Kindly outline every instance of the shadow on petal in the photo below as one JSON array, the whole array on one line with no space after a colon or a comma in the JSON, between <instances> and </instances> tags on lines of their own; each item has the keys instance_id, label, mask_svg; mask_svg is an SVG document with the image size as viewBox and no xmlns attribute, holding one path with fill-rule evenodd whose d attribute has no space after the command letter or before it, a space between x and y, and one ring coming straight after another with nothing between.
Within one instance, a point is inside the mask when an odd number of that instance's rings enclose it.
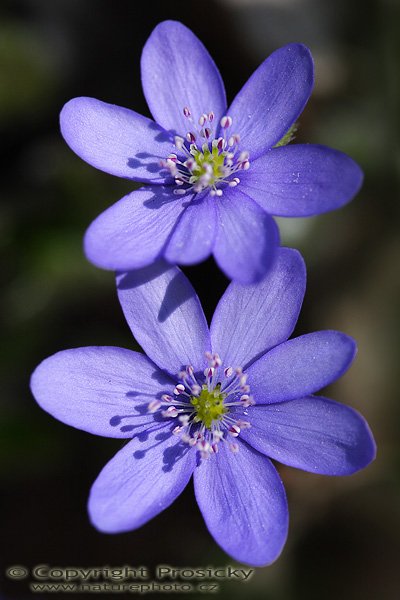
<instances>
[{"instance_id":1,"label":"shadow on petal","mask_svg":"<svg viewBox=\"0 0 400 600\"><path fill-rule=\"evenodd\" d=\"M168 283L165 294L160 306L157 317L158 322L163 323L182 305L192 297L193 291L191 287L185 285L186 279L182 272L177 272L173 279ZM118 275L118 289L125 290L135 288L148 283L161 275L166 271L172 267L164 261L160 260L153 264L144 268Z\"/></svg>"}]
</instances>

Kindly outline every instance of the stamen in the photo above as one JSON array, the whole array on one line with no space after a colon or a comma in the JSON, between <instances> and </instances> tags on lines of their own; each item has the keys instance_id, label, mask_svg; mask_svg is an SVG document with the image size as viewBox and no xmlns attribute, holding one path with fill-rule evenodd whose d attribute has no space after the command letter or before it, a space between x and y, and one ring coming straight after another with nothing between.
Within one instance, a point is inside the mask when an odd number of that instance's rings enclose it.
<instances>
[{"instance_id":1,"label":"stamen","mask_svg":"<svg viewBox=\"0 0 400 600\"><path fill-rule=\"evenodd\" d=\"M238 437L238 434L239 436L241 430L239 426L237 424L233 424L228 430L230 434L234 437Z\"/></svg>"},{"instance_id":2,"label":"stamen","mask_svg":"<svg viewBox=\"0 0 400 600\"><path fill-rule=\"evenodd\" d=\"M207 459L219 452L219 443L227 443L230 452L235 453L239 452L239 445L229 440L239 437L241 431L251 427L251 422L245 418L248 414L246 408L254 404L253 398L247 393L250 389L247 381L248 377L241 367L234 368L230 366L223 368L221 357L216 352L206 352L205 356L209 366L204 371L204 379L199 382L195 375L193 365L188 365L178 373L179 381L173 389L173 395L166 393L148 404L148 412L153 413L160 409L161 416L168 419L177 419L179 423L172 428L172 435L180 437L181 441L190 447L194 447L199 453L202 459ZM235 413L230 413L231 407L235 407Z\"/></svg>"},{"instance_id":3,"label":"stamen","mask_svg":"<svg viewBox=\"0 0 400 600\"><path fill-rule=\"evenodd\" d=\"M196 141L196 136L192 132L188 132L186 135L186 138L188 142L193 143Z\"/></svg>"},{"instance_id":4,"label":"stamen","mask_svg":"<svg viewBox=\"0 0 400 600\"><path fill-rule=\"evenodd\" d=\"M185 386L183 384L179 384L174 388L173 392L175 395L179 395L183 393L185 390Z\"/></svg>"},{"instance_id":5,"label":"stamen","mask_svg":"<svg viewBox=\"0 0 400 600\"><path fill-rule=\"evenodd\" d=\"M166 410L162 411L162 416L166 418L170 417L173 418L177 417L179 413L175 406L171 406Z\"/></svg>"},{"instance_id":6,"label":"stamen","mask_svg":"<svg viewBox=\"0 0 400 600\"><path fill-rule=\"evenodd\" d=\"M240 183L240 179L232 176L239 171L247 170L250 166L248 151L239 151L240 136L236 133L227 133L233 122L232 117L225 115L221 118L219 123L223 134L216 139L214 125L215 116L213 112L203 113L198 119L197 123L193 120L190 108L185 106L182 113L191 125L184 137L178 135L173 138L178 153L170 153L166 160L160 161L161 168L168 170L173 178L177 187L173 190L174 194L180 196L189 193L197 194L207 189L212 196L217 198L222 196L225 187L235 187Z\"/></svg>"},{"instance_id":7,"label":"stamen","mask_svg":"<svg viewBox=\"0 0 400 600\"><path fill-rule=\"evenodd\" d=\"M220 123L221 127L225 129L229 128L232 124L232 118L229 116L223 116L220 121Z\"/></svg>"}]
</instances>

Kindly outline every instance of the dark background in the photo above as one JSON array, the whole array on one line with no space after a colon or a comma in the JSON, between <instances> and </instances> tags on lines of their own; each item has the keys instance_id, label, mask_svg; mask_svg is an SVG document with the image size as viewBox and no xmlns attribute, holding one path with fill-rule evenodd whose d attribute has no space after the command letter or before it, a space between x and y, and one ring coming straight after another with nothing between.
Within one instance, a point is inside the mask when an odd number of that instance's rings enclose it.
<instances>
[{"instance_id":1,"label":"dark background","mask_svg":"<svg viewBox=\"0 0 400 600\"><path fill-rule=\"evenodd\" d=\"M116 298L113 275L90 266L82 254L82 234L96 214L133 188L132 184L97 171L77 158L62 140L58 127L58 114L63 104L73 96L88 95L149 114L141 91L139 65L141 48L155 25L166 18L180 19L200 37L215 58L225 81L230 100L261 61L272 51L287 42L300 41L310 46L316 61L316 88L301 118L297 141L328 144L348 153L362 165L366 178L362 191L350 205L334 213L306 220L280 220L283 244L300 248L308 264L308 291L296 334L326 328L342 330L358 339L359 353L353 368L327 394L360 410L369 420L378 444L378 459L367 470L348 478L326 478L286 468L279 468L288 492L291 520L289 539L281 558L271 567L258 570L249 584L222 584L221 597L264 598L268 600L395 600L400 590L399 401L399 261L400 257L398 176L394 167L399 164L399 56L400 13L398 2L371 0L205 0L201 1L73 0L2 0L0 11L0 131L1 177L0 238L3 293L1 308L3 350L0 403L1 598L30 598L27 582L3 578L5 567L19 563L28 567L42 563L61 566L137 565L218 566L233 564L208 534L189 487L172 507L136 532L108 537L91 528L85 509L90 484L122 442L92 436L61 424L37 408L28 387L30 373L43 358L63 348L86 345L119 345L136 349ZM210 317L227 282L212 262L186 269Z\"/></svg>"}]
</instances>

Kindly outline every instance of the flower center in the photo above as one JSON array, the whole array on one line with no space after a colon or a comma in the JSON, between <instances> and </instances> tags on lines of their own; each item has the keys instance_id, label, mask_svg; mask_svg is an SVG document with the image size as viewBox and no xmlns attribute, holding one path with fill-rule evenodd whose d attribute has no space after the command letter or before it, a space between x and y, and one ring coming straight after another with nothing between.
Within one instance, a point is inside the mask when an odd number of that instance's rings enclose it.
<instances>
[{"instance_id":1,"label":"flower center","mask_svg":"<svg viewBox=\"0 0 400 600\"><path fill-rule=\"evenodd\" d=\"M196 414L193 419L195 423L203 423L206 428L210 430L212 429L212 424L216 421L220 421L223 419L223 415L227 413L228 409L224 404L224 399L226 395L220 392L221 387L218 383L214 390L210 391L208 390L207 385L203 384L202 389L199 396L193 396L190 398L190 402L194 407Z\"/></svg>"},{"instance_id":2,"label":"flower center","mask_svg":"<svg viewBox=\"0 0 400 600\"><path fill-rule=\"evenodd\" d=\"M223 116L220 121L218 129L221 135L215 137L214 120L214 113L204 114L198 119L198 125L194 122L190 109L185 106L183 113L190 127L185 137L175 136L175 146L178 152L169 155L165 161L161 161L161 165L164 169L168 169L175 181L176 187L174 193L182 196L188 192L200 193L208 188L212 196L222 196L224 186L235 187L240 183L240 178L231 176L242 170L246 170L250 167L249 153L238 149L240 138L238 134L228 132L232 125L232 118L228 116Z\"/></svg>"},{"instance_id":3,"label":"flower center","mask_svg":"<svg viewBox=\"0 0 400 600\"><path fill-rule=\"evenodd\" d=\"M247 382L247 376L240 367L233 369L232 367L222 368L222 362L218 354L213 354L206 352L206 356L209 366L205 369L203 382L199 383L200 375L195 375L193 367L189 365L185 370L179 373L179 383L174 387L173 394L163 394L162 398L151 401L148 406L148 412L154 413L160 410L162 417L167 418L177 419L180 424L173 429L173 435L180 435L183 442L198 449L202 458L207 458L218 451L219 442L228 442L229 449L234 453L239 450L238 444L230 440L239 436L241 430L251 426L247 419L241 419L247 416L247 409L255 404L250 392L250 388Z\"/></svg>"}]
</instances>

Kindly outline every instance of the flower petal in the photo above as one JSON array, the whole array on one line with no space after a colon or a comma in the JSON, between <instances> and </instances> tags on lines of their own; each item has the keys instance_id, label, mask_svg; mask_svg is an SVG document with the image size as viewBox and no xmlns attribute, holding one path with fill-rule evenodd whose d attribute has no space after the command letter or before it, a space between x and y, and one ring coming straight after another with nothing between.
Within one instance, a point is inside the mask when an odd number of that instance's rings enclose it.
<instances>
[{"instance_id":1,"label":"flower petal","mask_svg":"<svg viewBox=\"0 0 400 600\"><path fill-rule=\"evenodd\" d=\"M276 148L265 154L252 163L251 168L241 177L241 187L251 197L267 212L274 215L286 217L304 217L327 212L338 208L350 201L361 187L363 176L361 169L352 159L342 152L322 146L300 144Z\"/></svg>"},{"instance_id":2,"label":"flower petal","mask_svg":"<svg viewBox=\"0 0 400 600\"><path fill-rule=\"evenodd\" d=\"M279 248L273 264L266 276L260 283L252 286L245 286L232 282L222 297L215 311L210 328L213 351L220 355L224 365L241 366L245 369L256 359L276 345L286 341L294 329L304 296L306 279L306 272L304 262L299 252L286 248Z\"/></svg>"},{"instance_id":3,"label":"flower petal","mask_svg":"<svg viewBox=\"0 0 400 600\"><path fill-rule=\"evenodd\" d=\"M154 262L160 254L188 200L184 201L174 196L170 187L158 186L149 186L132 192L114 204L96 218L89 227L85 235L84 245L86 255L91 262L102 268L114 270L126 270L140 268Z\"/></svg>"},{"instance_id":4,"label":"flower petal","mask_svg":"<svg viewBox=\"0 0 400 600\"><path fill-rule=\"evenodd\" d=\"M189 107L196 125L200 115L214 111L216 123L226 110L226 100L224 86L217 67L201 42L187 27L177 21L166 21L159 24L151 34L143 49L141 64L143 91L154 119L163 127L183 135L189 130L190 124L183 114L183 108Z\"/></svg>"},{"instance_id":5,"label":"flower petal","mask_svg":"<svg viewBox=\"0 0 400 600\"><path fill-rule=\"evenodd\" d=\"M312 472L329 475L348 475L363 468L375 458L375 444L369 428L363 417L353 409L323 397L307 397L301 399L261 406L255 406L251 411L251 429L241 431L241 437L262 453L284 464Z\"/></svg>"},{"instance_id":6,"label":"flower petal","mask_svg":"<svg viewBox=\"0 0 400 600\"><path fill-rule=\"evenodd\" d=\"M184 489L189 481L195 465L195 453L172 435L169 427L163 426L148 431L136 437L130 442L104 467L92 487L88 507L91 520L96 529L108 533L116 533L136 529L168 507Z\"/></svg>"},{"instance_id":7,"label":"flower petal","mask_svg":"<svg viewBox=\"0 0 400 600\"><path fill-rule=\"evenodd\" d=\"M251 391L257 404L266 404L304 397L317 391L328 385L340 377L349 367L356 353L356 346L353 339L340 332L334 331L320 331L292 339L274 348L251 365L247 371L248 375L248 382L251 387Z\"/></svg>"},{"instance_id":8,"label":"flower petal","mask_svg":"<svg viewBox=\"0 0 400 600\"><path fill-rule=\"evenodd\" d=\"M269 460L241 441L238 454L233 454L226 448L227 444L220 444L221 448L217 455L213 455L210 459L201 463L194 473L194 481L196 498L210 533L224 550L237 561L254 566L262 566L272 563L279 555L287 538L288 520L288 512L285 492L281 481L275 469Z\"/></svg>"},{"instance_id":9,"label":"flower petal","mask_svg":"<svg viewBox=\"0 0 400 600\"><path fill-rule=\"evenodd\" d=\"M214 256L219 266L228 277L244 284L250 284L260 281L265 275L273 261L279 241L279 233L275 221L250 198L236 189L231 191L228 187L224 192L223 196L219 197L217 207L219 221L214 250Z\"/></svg>"},{"instance_id":10,"label":"flower petal","mask_svg":"<svg viewBox=\"0 0 400 600\"><path fill-rule=\"evenodd\" d=\"M216 216L214 202L208 193L205 197L193 200L181 215L164 252L164 256L168 262L172 263L187 264L194 264L206 259L211 253L214 242L216 230Z\"/></svg>"},{"instance_id":11,"label":"flower petal","mask_svg":"<svg viewBox=\"0 0 400 600\"><path fill-rule=\"evenodd\" d=\"M171 267L161 262L147 268L117 275L118 296L127 321L134 336L146 353L161 369L165 369L174 376L186 365L191 365L197 370L203 370L206 365L204 353L210 349L210 341L208 327L198 296L184 274L176 267Z\"/></svg>"},{"instance_id":12,"label":"flower petal","mask_svg":"<svg viewBox=\"0 0 400 600\"><path fill-rule=\"evenodd\" d=\"M164 130L151 120L125 108L102 102L93 98L79 97L70 101L63 107L60 117L61 132L66 142L76 154L88 163L97 168L113 175L138 181L163 183L166 179L170 179L170 174L166 171L161 172L160 160L166 158L174 149L171 137Z\"/></svg>"},{"instance_id":13,"label":"flower petal","mask_svg":"<svg viewBox=\"0 0 400 600\"><path fill-rule=\"evenodd\" d=\"M133 433L144 425L148 426L154 422L154 415L148 414L147 407L149 403L171 389L173 382L143 355L126 349L113 347L86 347L61 351L43 361L35 370L31 379L32 392L40 406L57 419L69 425L97 435L112 437L132 437Z\"/></svg>"},{"instance_id":14,"label":"flower petal","mask_svg":"<svg viewBox=\"0 0 400 600\"><path fill-rule=\"evenodd\" d=\"M301 44L290 44L273 52L256 70L242 89L237 95L227 113L233 118L233 130L241 136L241 149L250 151L250 162L278 143L294 123L302 111L311 93L313 85L313 61L309 50Z\"/></svg>"}]
</instances>

